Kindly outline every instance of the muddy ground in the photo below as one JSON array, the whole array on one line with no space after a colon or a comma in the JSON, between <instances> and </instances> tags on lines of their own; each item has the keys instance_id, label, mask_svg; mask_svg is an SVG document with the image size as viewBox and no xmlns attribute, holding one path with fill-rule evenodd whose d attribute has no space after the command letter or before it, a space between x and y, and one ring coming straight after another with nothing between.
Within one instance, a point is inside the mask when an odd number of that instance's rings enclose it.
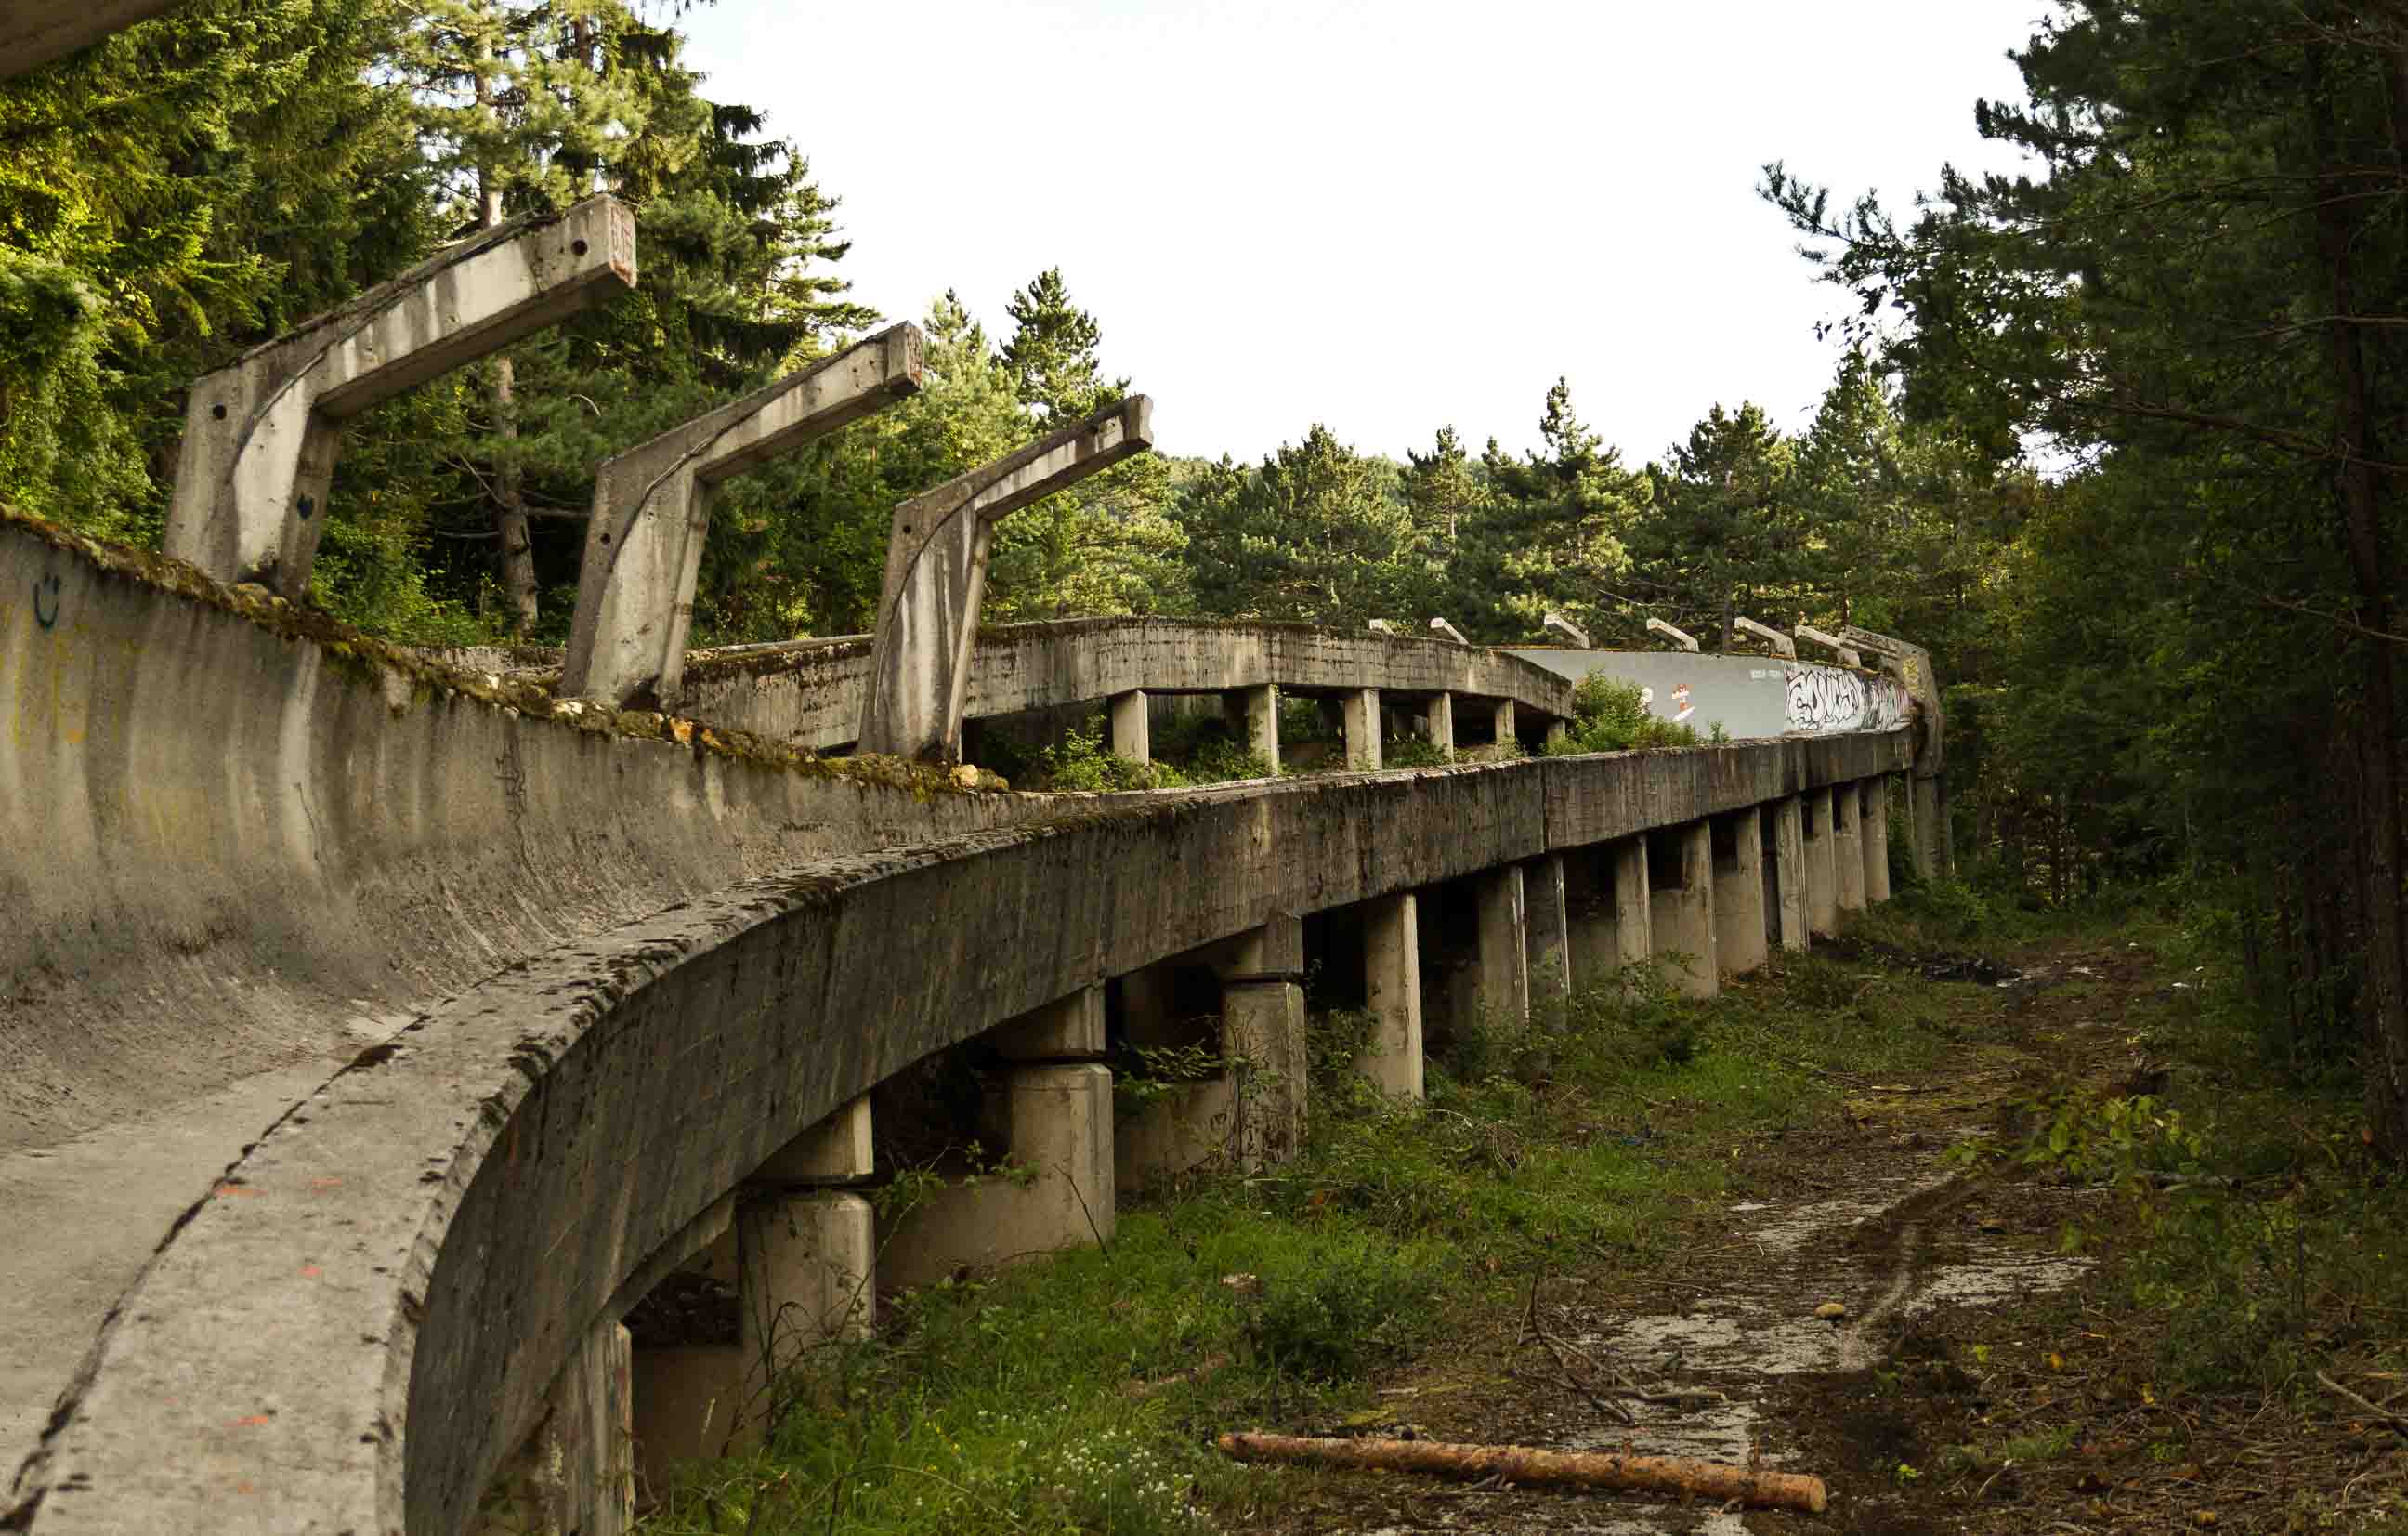
<instances>
[{"instance_id":1,"label":"muddy ground","mask_svg":"<svg viewBox=\"0 0 2408 1536\"><path fill-rule=\"evenodd\" d=\"M2122 940L2036 948L1980 972L1949 1027L1956 1043L1933 1071L1899 1081L1842 1081L1840 1106L1770 1141L1734 1149L1732 1196L1693 1213L1666 1263L1641 1275L1605 1270L1536 1276L1514 1313L1459 1320L1455 1340L1381 1386L1378 1410L1300 1430L1704 1457L1820 1476L1831 1500L1822 1515L1442 1482L1400 1473L1327 1472L1302 1477L1268 1529L1283 1532L1740 1532L2408 1531L2384 1510L2408 1492L2408 1419L2400 1426L2237 1394L2184 1394L2162 1385L2153 1315L2116 1304L2118 1197L1949 1159L1948 1149L1970 1137L2018 1138L2016 1102L2072 1080L2153 1091L2162 1081L2141 1054L2128 1016L2172 983L2151 954ZM2091 1235L2071 1255L2060 1241L2070 1222Z\"/></svg>"}]
</instances>

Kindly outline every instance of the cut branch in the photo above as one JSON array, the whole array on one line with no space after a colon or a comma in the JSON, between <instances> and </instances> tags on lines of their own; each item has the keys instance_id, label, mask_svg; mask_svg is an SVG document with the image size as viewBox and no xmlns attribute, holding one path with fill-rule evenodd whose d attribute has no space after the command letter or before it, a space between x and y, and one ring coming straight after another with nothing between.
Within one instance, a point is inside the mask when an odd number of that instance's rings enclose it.
<instances>
[{"instance_id":1,"label":"cut branch","mask_svg":"<svg viewBox=\"0 0 2408 1536\"><path fill-rule=\"evenodd\" d=\"M1419 1471L1475 1480L1496 1477L1519 1484L1634 1491L1737 1502L1749 1507L1824 1512L1828 1506L1827 1487L1819 1478L1684 1458L1645 1457L1628 1454L1555 1452L1527 1447L1377 1439L1338 1439L1226 1433L1215 1442L1226 1454L1244 1460L1300 1462L1374 1470Z\"/></svg>"}]
</instances>

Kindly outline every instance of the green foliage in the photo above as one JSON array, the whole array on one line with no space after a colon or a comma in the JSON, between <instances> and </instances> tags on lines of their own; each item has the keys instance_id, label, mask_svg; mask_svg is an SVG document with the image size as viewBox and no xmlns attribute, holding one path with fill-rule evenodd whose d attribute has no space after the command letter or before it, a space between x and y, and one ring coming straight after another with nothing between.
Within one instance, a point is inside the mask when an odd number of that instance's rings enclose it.
<instances>
[{"instance_id":1,"label":"green foliage","mask_svg":"<svg viewBox=\"0 0 2408 1536\"><path fill-rule=\"evenodd\" d=\"M1382 752L1383 767L1392 769L1421 768L1442 767L1452 761L1451 752L1419 737L1383 741Z\"/></svg>"},{"instance_id":2,"label":"green foliage","mask_svg":"<svg viewBox=\"0 0 2408 1536\"><path fill-rule=\"evenodd\" d=\"M1656 717L1642 701L1642 686L1601 673L1592 673L1576 686L1573 696L1574 715L1564 735L1546 745L1549 756L1697 744L1698 738L1694 726Z\"/></svg>"},{"instance_id":3,"label":"green foliage","mask_svg":"<svg viewBox=\"0 0 2408 1536\"><path fill-rule=\"evenodd\" d=\"M1318 1248L1308 1260L1279 1263L1260 1275L1260 1296L1244 1324L1244 1338L1263 1362L1274 1370L1321 1383L1350 1378L1404 1357L1414 1342L1432 1332L1440 1321L1431 1304L1440 1286L1436 1267L1426 1252L1396 1248L1369 1235Z\"/></svg>"},{"instance_id":4,"label":"green foliage","mask_svg":"<svg viewBox=\"0 0 2408 1536\"><path fill-rule=\"evenodd\" d=\"M1082 725L1069 727L1062 742L1037 754L1037 781L1025 787L1097 793L1179 787L1188 782L1187 776L1170 764L1158 761L1142 763L1115 754L1104 743L1106 725L1101 715L1092 717Z\"/></svg>"},{"instance_id":5,"label":"green foliage","mask_svg":"<svg viewBox=\"0 0 2408 1536\"><path fill-rule=\"evenodd\" d=\"M1225 458L1184 485L1172 510L1189 547L1188 567L1197 610L1208 614L1316 624L1359 629L1370 619L1412 611L1424 601L1433 555L1405 506L1396 495L1394 466L1360 455L1316 423L1299 444L1284 444L1253 471Z\"/></svg>"}]
</instances>

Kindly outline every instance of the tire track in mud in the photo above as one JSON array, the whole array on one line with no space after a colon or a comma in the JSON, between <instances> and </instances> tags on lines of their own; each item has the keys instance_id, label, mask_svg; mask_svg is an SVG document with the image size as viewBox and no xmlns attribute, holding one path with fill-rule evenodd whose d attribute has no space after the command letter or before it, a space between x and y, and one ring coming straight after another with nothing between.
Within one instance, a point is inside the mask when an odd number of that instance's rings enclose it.
<instances>
[{"instance_id":1,"label":"tire track in mud","mask_svg":"<svg viewBox=\"0 0 2408 1536\"><path fill-rule=\"evenodd\" d=\"M1644 1314L1574 1300L1538 1303L1533 1315L1595 1390L1626 1404L1636 1423L1612 1423L1586 1404L1531 1443L1566 1450L1616 1450L1699 1458L1828 1477L1828 1470L1799 1461L1795 1435L1766 1405L1784 1379L1808 1374L1847 1377L1879 1368L1914 1318L1942 1305L2000 1302L2072 1284L2088 1263L2018 1251L2006 1242L1957 1241L1937 1232L1982 1182L1928 1172L1875 1179L1835 1199L1793 1204L1755 1202L1730 1206L1727 1276L1681 1311ZM1567 1500L1502 1489L1467 1492L1423 1517L1367 1529L1368 1536L1400 1536L1419 1531L1575 1532L1587 1536L1742 1536L1797 1517L1696 1506L1682 1508L1615 1494ZM1807 1529L1851 1529L1843 1500ZM1827 1299L1850 1309L1836 1324L1813 1315Z\"/></svg>"}]
</instances>

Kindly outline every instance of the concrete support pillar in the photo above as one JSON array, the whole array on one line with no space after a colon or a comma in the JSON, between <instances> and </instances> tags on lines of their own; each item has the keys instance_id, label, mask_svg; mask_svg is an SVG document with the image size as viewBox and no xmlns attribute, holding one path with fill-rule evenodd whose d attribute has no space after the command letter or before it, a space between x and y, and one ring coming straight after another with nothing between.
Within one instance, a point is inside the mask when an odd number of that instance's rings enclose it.
<instances>
[{"instance_id":1,"label":"concrete support pillar","mask_svg":"<svg viewBox=\"0 0 2408 1536\"><path fill-rule=\"evenodd\" d=\"M668 1314L683 1317L666 1342L655 1335L633 1352L633 1425L638 1463L647 1486L664 1487L679 1464L723 1456L740 1446L745 1433L758 1423L767 1380L742 1347L744 1302L739 1233L745 1223L733 1219L704 1247L681 1263L662 1287L679 1299Z\"/></svg>"},{"instance_id":2,"label":"concrete support pillar","mask_svg":"<svg viewBox=\"0 0 2408 1536\"><path fill-rule=\"evenodd\" d=\"M1001 518L1151 447L1151 402L1145 395L1130 395L1086 419L896 506L892 524L858 737L859 751L926 761L958 760L969 670L995 527Z\"/></svg>"},{"instance_id":3,"label":"concrete support pillar","mask_svg":"<svg viewBox=\"0 0 2408 1536\"><path fill-rule=\"evenodd\" d=\"M1811 879L1805 849L1803 797L1792 796L1774 803L1775 854L1774 882L1777 892L1779 941L1783 950L1802 951L1810 947Z\"/></svg>"},{"instance_id":4,"label":"concrete support pillar","mask_svg":"<svg viewBox=\"0 0 2408 1536\"><path fill-rule=\"evenodd\" d=\"M1880 776L1865 781L1861 836L1865 875L1865 899L1869 906L1886 902L1891 895L1889 864L1888 816L1891 777Z\"/></svg>"},{"instance_id":5,"label":"concrete support pillar","mask_svg":"<svg viewBox=\"0 0 2408 1536\"><path fill-rule=\"evenodd\" d=\"M1837 933L1838 894L1834 852L1836 840L1832 828L1832 794L1828 786L1803 793L1808 923L1811 932L1829 936Z\"/></svg>"},{"instance_id":6,"label":"concrete support pillar","mask_svg":"<svg viewBox=\"0 0 2408 1536\"><path fill-rule=\"evenodd\" d=\"M1863 846L1860 832L1861 799L1857 784L1851 782L1833 786L1832 854L1836 907L1842 912L1859 912L1865 907Z\"/></svg>"},{"instance_id":7,"label":"concrete support pillar","mask_svg":"<svg viewBox=\"0 0 2408 1536\"><path fill-rule=\"evenodd\" d=\"M1251 753L1262 758L1275 775L1280 768L1277 689L1266 685L1232 690L1224 695L1225 720L1232 738L1244 743Z\"/></svg>"},{"instance_id":8,"label":"concrete support pillar","mask_svg":"<svg viewBox=\"0 0 2408 1536\"><path fill-rule=\"evenodd\" d=\"M556 215L524 219L484 232L194 381L189 393L178 468L164 533L164 552L226 583L261 582L296 602L306 594L322 532L344 421L431 378L470 363L637 283L634 211L610 197L597 195Z\"/></svg>"},{"instance_id":9,"label":"concrete support pillar","mask_svg":"<svg viewBox=\"0 0 2408 1536\"><path fill-rule=\"evenodd\" d=\"M1343 696L1343 731L1349 769L1374 772L1383 768L1381 693L1377 688L1351 690Z\"/></svg>"},{"instance_id":10,"label":"concrete support pillar","mask_svg":"<svg viewBox=\"0 0 2408 1536\"><path fill-rule=\"evenodd\" d=\"M1117 1190L1131 1194L1210 1161L1232 1142L1236 1117L1235 1088L1229 1074L1217 1072L1209 1077L1169 1084L1135 1113L1115 1123L1114 1171ZM1146 1047L1206 1044L1217 1054L1227 1055L1226 1033L1214 1020L1209 1039L1197 1040L1172 1012L1171 968L1154 965L1120 977L1123 1027L1131 1045Z\"/></svg>"},{"instance_id":11,"label":"concrete support pillar","mask_svg":"<svg viewBox=\"0 0 2408 1536\"><path fill-rule=\"evenodd\" d=\"M1760 811L1752 807L1724 818L1717 834L1731 839L1727 856L1717 847L1714 856L1714 927L1718 972L1724 976L1742 974L1761 966L1768 956Z\"/></svg>"},{"instance_id":12,"label":"concrete support pillar","mask_svg":"<svg viewBox=\"0 0 2408 1536\"><path fill-rule=\"evenodd\" d=\"M1522 865L1526 925L1526 949L1529 991L1534 1007L1546 1016L1557 1015L1570 1001L1573 961L1570 937L1565 861L1562 854L1549 854Z\"/></svg>"},{"instance_id":13,"label":"concrete support pillar","mask_svg":"<svg viewBox=\"0 0 2408 1536\"><path fill-rule=\"evenodd\" d=\"M1934 821L1935 862L1942 878L1954 880L1957 874L1957 862L1954 852L1952 799L1944 776L1935 776L1932 781L1935 807Z\"/></svg>"},{"instance_id":14,"label":"concrete support pillar","mask_svg":"<svg viewBox=\"0 0 2408 1536\"><path fill-rule=\"evenodd\" d=\"M1508 697L1494 702L1494 735L1497 747L1507 755L1512 755L1518 748L1518 739L1515 701Z\"/></svg>"},{"instance_id":15,"label":"concrete support pillar","mask_svg":"<svg viewBox=\"0 0 2408 1536\"><path fill-rule=\"evenodd\" d=\"M1431 744L1451 760L1454 754L1455 743L1455 699L1452 694L1440 692L1430 700L1428 716Z\"/></svg>"},{"instance_id":16,"label":"concrete support pillar","mask_svg":"<svg viewBox=\"0 0 2408 1536\"><path fill-rule=\"evenodd\" d=\"M608 1318L587 1334L548 1393L545 1415L527 1443L496 1478L480 1511L481 1536L622 1536L633 1529L635 1498L632 1346L628 1330Z\"/></svg>"},{"instance_id":17,"label":"concrete support pillar","mask_svg":"<svg viewBox=\"0 0 2408 1536\"><path fill-rule=\"evenodd\" d=\"M1306 1125L1307 1062L1301 923L1293 916L1281 916L1235 942L1222 972L1224 1051L1240 1062L1235 1087L1236 1120L1233 1151L1238 1166L1249 1171L1286 1162L1300 1149Z\"/></svg>"},{"instance_id":18,"label":"concrete support pillar","mask_svg":"<svg viewBox=\"0 0 2408 1536\"><path fill-rule=\"evenodd\" d=\"M1417 1099L1424 1097L1424 1056L1417 900L1412 892L1369 900L1364 904L1366 1005L1375 1023L1374 1050L1356 1059L1356 1070L1386 1094Z\"/></svg>"},{"instance_id":19,"label":"concrete support pillar","mask_svg":"<svg viewBox=\"0 0 2408 1536\"><path fill-rule=\"evenodd\" d=\"M674 707L680 688L695 592L717 485L744 469L795 449L919 392L924 342L917 328L902 323L611 457L596 472L574 615L560 683L562 696Z\"/></svg>"},{"instance_id":20,"label":"concrete support pillar","mask_svg":"<svg viewBox=\"0 0 2408 1536\"><path fill-rule=\"evenodd\" d=\"M1529 1012L1526 902L1523 868L1515 864L1490 869L1473 877L1478 932L1478 954L1473 1005L1482 1022L1490 1027L1517 1032L1526 1026Z\"/></svg>"},{"instance_id":21,"label":"concrete support pillar","mask_svg":"<svg viewBox=\"0 0 2408 1536\"><path fill-rule=\"evenodd\" d=\"M1650 865L1646 838L1642 834L1615 842L1608 855L1612 870L1615 933L1612 962L1617 969L1646 963L1655 951Z\"/></svg>"},{"instance_id":22,"label":"concrete support pillar","mask_svg":"<svg viewBox=\"0 0 2408 1536\"><path fill-rule=\"evenodd\" d=\"M1142 691L1131 691L1111 696L1110 703L1110 749L1118 755L1140 763L1151 763L1150 726L1147 695Z\"/></svg>"},{"instance_id":23,"label":"concrete support pillar","mask_svg":"<svg viewBox=\"0 0 2408 1536\"><path fill-rule=\"evenodd\" d=\"M1109 1241L1115 1223L1111 1072L1101 1064L1010 1065L1002 1072L1006 1117L1006 1156L1010 1167L1033 1171L1033 1178L993 1174L944 1187L894 1223L879 1254L879 1284L891 1288L921 1286L944 1279L964 1267L991 1270L1019 1257Z\"/></svg>"},{"instance_id":24,"label":"concrete support pillar","mask_svg":"<svg viewBox=\"0 0 2408 1536\"><path fill-rule=\"evenodd\" d=\"M1919 879L1928 882L1941 879L1942 822L1939 782L1936 777L1911 775L1907 778L1912 819L1911 846L1914 867Z\"/></svg>"},{"instance_id":25,"label":"concrete support pillar","mask_svg":"<svg viewBox=\"0 0 2408 1536\"><path fill-rule=\"evenodd\" d=\"M771 1379L812 1352L830 1343L867 1337L874 1321L875 1221L872 1207L860 1194L831 1187L778 1194L745 1206L739 1215L742 1276L742 1346L747 1366L766 1366Z\"/></svg>"},{"instance_id":26,"label":"concrete support pillar","mask_svg":"<svg viewBox=\"0 0 2408 1536\"><path fill-rule=\"evenodd\" d=\"M1552 747L1567 739L1569 736L1569 723L1561 718L1555 718L1549 721L1546 726L1544 739L1547 746Z\"/></svg>"},{"instance_id":27,"label":"concrete support pillar","mask_svg":"<svg viewBox=\"0 0 2408 1536\"><path fill-rule=\"evenodd\" d=\"M1651 890L1653 940L1656 955L1664 957L1663 974L1675 990L1693 997L1711 998L1718 994L1712 828L1709 821L1701 820L1653 835L1668 856L1658 860L1659 870L1673 878ZM1669 957L1676 954L1684 957L1677 962Z\"/></svg>"}]
</instances>

